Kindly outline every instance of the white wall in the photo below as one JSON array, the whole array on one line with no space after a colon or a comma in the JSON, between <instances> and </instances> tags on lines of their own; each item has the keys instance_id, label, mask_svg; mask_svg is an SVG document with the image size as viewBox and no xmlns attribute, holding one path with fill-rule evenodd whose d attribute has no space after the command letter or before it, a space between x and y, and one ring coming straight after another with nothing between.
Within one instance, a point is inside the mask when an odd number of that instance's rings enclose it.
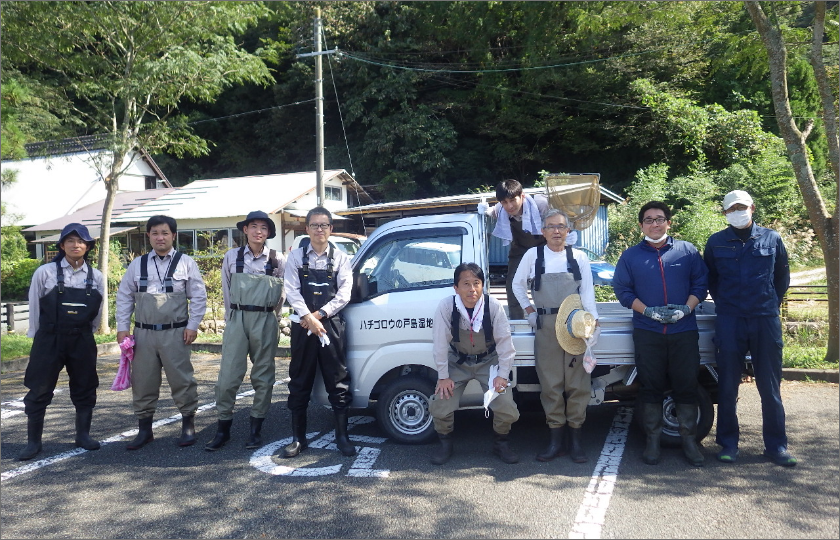
<instances>
[{"instance_id":1,"label":"white wall","mask_svg":"<svg viewBox=\"0 0 840 540\"><path fill-rule=\"evenodd\" d=\"M92 203L103 200L106 196L106 189L92 161L91 153L78 153L61 156L32 158L18 161L2 161L2 169L19 170L16 182L3 190L3 199L9 213L17 214L22 218L15 224L23 226L32 226L41 224L74 212ZM145 176L157 176L148 163L137 157L120 179L120 191L143 191L145 187Z\"/></svg>"}]
</instances>

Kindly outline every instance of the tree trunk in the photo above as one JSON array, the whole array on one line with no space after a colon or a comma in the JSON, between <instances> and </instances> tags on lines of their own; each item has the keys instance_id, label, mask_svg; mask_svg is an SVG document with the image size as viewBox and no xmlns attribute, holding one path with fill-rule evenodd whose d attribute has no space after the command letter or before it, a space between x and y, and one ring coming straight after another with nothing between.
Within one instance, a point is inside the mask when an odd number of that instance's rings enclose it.
<instances>
[{"instance_id":1,"label":"tree trunk","mask_svg":"<svg viewBox=\"0 0 840 540\"><path fill-rule=\"evenodd\" d=\"M826 266L829 313L829 333L826 354L826 361L836 362L840 356L840 323L840 311L840 268L838 264L838 235L836 218L829 215L819 190L811 168L804 136L796 126L790 106L786 76L786 48L779 30L771 25L759 3L754 1L745 1L746 8L756 27L767 50L771 80L771 92L778 124L813 228L821 245ZM827 127L835 121L835 115L826 109L823 98L823 117ZM818 8L815 30L821 33L820 13L824 16L824 6L821 12ZM838 171L832 157L839 153L829 151L833 170ZM812 65L822 65L822 57L811 59ZM837 139L829 137L829 147L837 144ZM820 75L815 66L815 74L819 82ZM840 203L840 191L838 191L838 203Z\"/></svg>"},{"instance_id":2,"label":"tree trunk","mask_svg":"<svg viewBox=\"0 0 840 540\"><path fill-rule=\"evenodd\" d=\"M103 275L104 287L103 303L101 309L101 319L98 334L110 334L109 319L109 285L108 281L109 271L110 243L110 229L112 212L119 185L119 176L125 155L115 152L109 174L104 180L106 188L106 196L103 207L100 231L99 261L98 268Z\"/></svg>"}]
</instances>

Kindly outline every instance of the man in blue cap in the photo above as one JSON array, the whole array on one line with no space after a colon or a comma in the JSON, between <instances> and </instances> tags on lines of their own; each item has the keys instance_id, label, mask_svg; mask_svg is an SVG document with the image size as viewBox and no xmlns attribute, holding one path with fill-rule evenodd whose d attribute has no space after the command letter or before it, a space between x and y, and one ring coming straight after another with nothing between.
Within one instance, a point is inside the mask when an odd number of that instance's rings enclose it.
<instances>
[{"instance_id":1,"label":"man in blue cap","mask_svg":"<svg viewBox=\"0 0 840 540\"><path fill-rule=\"evenodd\" d=\"M16 460L30 460L42 450L41 442L46 408L51 403L61 368L66 368L69 378L69 393L76 410L76 446L89 450L97 450L101 445L89 436L93 408L96 403L96 392L99 382L96 370L97 349L93 334L99 323L104 292L103 275L87 263L87 255L96 243L84 225L72 222L62 230L58 243L58 255L48 264L40 266L33 275L29 292L30 320L28 336L34 338L24 382L29 391L24 398L25 411L28 421L27 429L28 443Z\"/></svg>"},{"instance_id":2,"label":"man in blue cap","mask_svg":"<svg viewBox=\"0 0 840 540\"><path fill-rule=\"evenodd\" d=\"M250 376L254 396L250 419L250 435L245 447L251 449L261 447L261 428L271 402L276 370L275 357L279 331L278 320L285 297L283 287L283 276L286 260L282 253L278 254L274 249L266 249L267 240L276 237L276 225L264 211L252 211L244 220L237 223L237 228L245 234L248 244L227 251L222 262L222 287L226 317L221 363L215 390L218 427L215 438L204 446L207 451L217 451L229 440L236 395L246 373L248 355L252 362Z\"/></svg>"}]
</instances>

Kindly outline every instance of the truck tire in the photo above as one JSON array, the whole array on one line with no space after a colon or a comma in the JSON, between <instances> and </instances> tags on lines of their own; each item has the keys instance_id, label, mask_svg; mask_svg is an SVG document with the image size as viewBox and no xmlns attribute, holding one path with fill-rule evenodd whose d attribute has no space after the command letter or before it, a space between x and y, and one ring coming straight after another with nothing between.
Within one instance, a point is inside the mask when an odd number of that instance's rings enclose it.
<instances>
[{"instance_id":1,"label":"truck tire","mask_svg":"<svg viewBox=\"0 0 840 540\"><path fill-rule=\"evenodd\" d=\"M663 401L663 425L661 437L661 446L666 447L676 448L682 445L675 408L675 404L669 393ZM709 433L713 424L715 412L713 403L707 391L700 385L698 389L699 414L696 439L700 443ZM644 432L641 414L635 413L634 417L639 428Z\"/></svg>"},{"instance_id":2,"label":"truck tire","mask_svg":"<svg viewBox=\"0 0 840 540\"><path fill-rule=\"evenodd\" d=\"M436 436L429 407L429 399L434 393L434 383L428 379L416 376L401 376L389 382L379 395L376 408L378 424L389 437L402 444L425 444L433 441Z\"/></svg>"}]
</instances>

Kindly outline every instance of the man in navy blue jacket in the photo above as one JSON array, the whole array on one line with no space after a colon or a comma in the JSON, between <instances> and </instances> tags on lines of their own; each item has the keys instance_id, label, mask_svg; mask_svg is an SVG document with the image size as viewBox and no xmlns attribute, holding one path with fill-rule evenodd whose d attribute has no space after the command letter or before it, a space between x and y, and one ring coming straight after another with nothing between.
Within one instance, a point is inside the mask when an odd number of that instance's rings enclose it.
<instances>
[{"instance_id":1,"label":"man in navy blue jacket","mask_svg":"<svg viewBox=\"0 0 840 540\"><path fill-rule=\"evenodd\" d=\"M705 462L696 440L698 409L697 385L700 366L699 335L694 308L706 297L708 271L698 251L691 243L674 239L667 234L671 224L671 212L667 204L653 200L641 207L638 215L640 227L646 237L640 243L625 250L619 259L613 279L613 287L620 304L633 310L635 361L642 388L639 395L643 423L647 437L643 460L647 464L656 465L660 458L660 438L662 427L662 404L666 392L671 389L678 419L683 451L689 463L699 467Z\"/></svg>"},{"instance_id":2,"label":"man in navy blue jacket","mask_svg":"<svg viewBox=\"0 0 840 540\"><path fill-rule=\"evenodd\" d=\"M780 393L783 343L780 316L780 304L789 286L790 276L787 251L779 234L773 230L758 226L753 220L755 206L750 195L745 191L735 190L723 197L723 212L730 226L708 238L703 257L709 269L709 288L716 305L716 359L719 381L716 441L722 448L716 459L730 464L737 460L739 433L736 405L745 356L749 351L762 406L764 455L776 464L787 467L795 466L798 462L787 450L785 415Z\"/></svg>"}]
</instances>

